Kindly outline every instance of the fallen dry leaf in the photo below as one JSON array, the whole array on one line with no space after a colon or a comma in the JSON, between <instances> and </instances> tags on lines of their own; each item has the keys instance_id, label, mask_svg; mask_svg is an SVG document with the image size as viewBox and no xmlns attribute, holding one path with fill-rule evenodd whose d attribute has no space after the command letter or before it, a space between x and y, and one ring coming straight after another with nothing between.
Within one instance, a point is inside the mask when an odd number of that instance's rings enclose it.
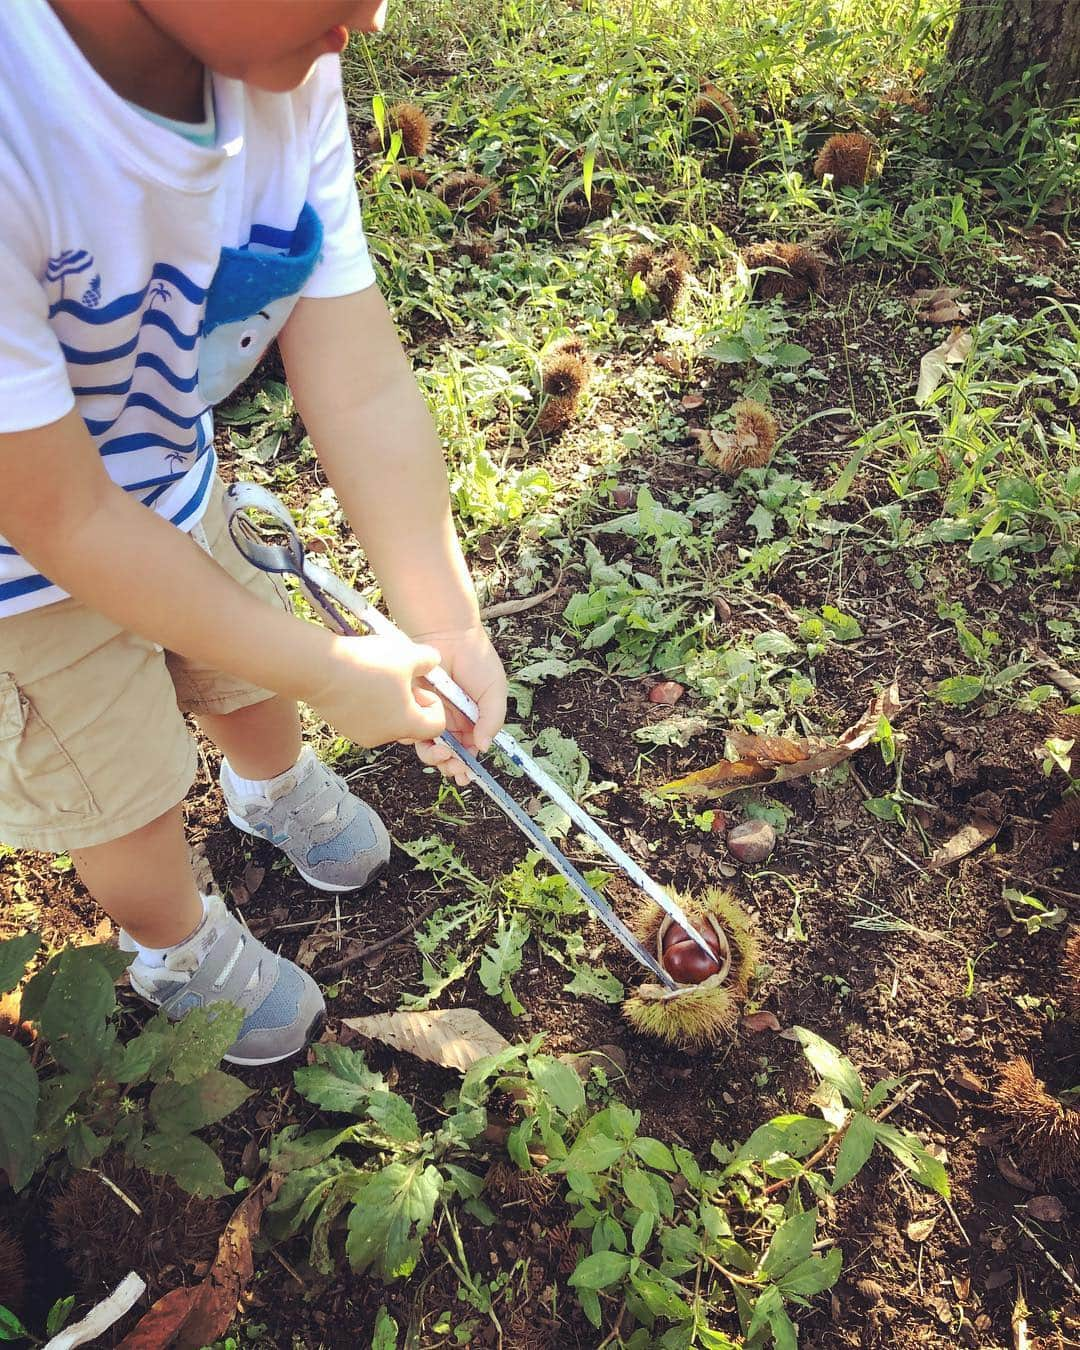
<instances>
[{"instance_id":1,"label":"fallen dry leaf","mask_svg":"<svg viewBox=\"0 0 1080 1350\"><path fill-rule=\"evenodd\" d=\"M216 1257L206 1277L197 1285L175 1289L158 1299L130 1333L120 1343L116 1350L199 1350L222 1336L235 1318L237 1305L253 1276L252 1242L258 1231L264 1210L277 1193L282 1177L271 1173L264 1182L252 1189L233 1213L221 1235Z\"/></svg>"},{"instance_id":2,"label":"fallen dry leaf","mask_svg":"<svg viewBox=\"0 0 1080 1350\"><path fill-rule=\"evenodd\" d=\"M989 1089L985 1081L965 1067L961 1066L954 1070L951 1077L951 1081L962 1089L976 1095L981 1095L987 1093Z\"/></svg>"},{"instance_id":3,"label":"fallen dry leaf","mask_svg":"<svg viewBox=\"0 0 1080 1350\"><path fill-rule=\"evenodd\" d=\"M928 869L940 869L970 854L996 837L1001 828L1002 819L986 811L976 810L969 821L958 830L942 845L936 849L927 863Z\"/></svg>"},{"instance_id":4,"label":"fallen dry leaf","mask_svg":"<svg viewBox=\"0 0 1080 1350\"><path fill-rule=\"evenodd\" d=\"M950 324L968 316L971 311L971 306L958 300L963 293L963 288L940 286L932 289L923 289L915 291L908 301L916 308L916 319L934 325Z\"/></svg>"},{"instance_id":5,"label":"fallen dry leaf","mask_svg":"<svg viewBox=\"0 0 1080 1350\"><path fill-rule=\"evenodd\" d=\"M687 411L692 411L703 406L705 402L704 397L697 393L687 393L680 401L680 406Z\"/></svg>"},{"instance_id":6,"label":"fallen dry leaf","mask_svg":"<svg viewBox=\"0 0 1080 1350\"><path fill-rule=\"evenodd\" d=\"M734 761L726 759L660 786L656 791L669 796L683 796L695 799L715 798L737 789L758 784L774 784L834 767L868 745L876 732L882 717L892 718L900 708L898 684L893 683L873 700L861 718L844 732L835 744L817 748L785 738L755 737L732 732L729 741L751 752ZM770 747L780 758L766 753Z\"/></svg>"},{"instance_id":7,"label":"fallen dry leaf","mask_svg":"<svg viewBox=\"0 0 1080 1350\"><path fill-rule=\"evenodd\" d=\"M1053 1195L1038 1195L1027 1201L1027 1211L1034 1218L1042 1222L1060 1223L1066 1216L1067 1210L1062 1201Z\"/></svg>"},{"instance_id":8,"label":"fallen dry leaf","mask_svg":"<svg viewBox=\"0 0 1080 1350\"><path fill-rule=\"evenodd\" d=\"M262 884L265 877L265 868L250 861L246 866L242 875L242 880L249 896L254 896Z\"/></svg>"},{"instance_id":9,"label":"fallen dry leaf","mask_svg":"<svg viewBox=\"0 0 1080 1350\"><path fill-rule=\"evenodd\" d=\"M996 1161L999 1172L1006 1182L1019 1189L1034 1193L1038 1190L1037 1185L1024 1174L1004 1155L996 1157Z\"/></svg>"},{"instance_id":10,"label":"fallen dry leaf","mask_svg":"<svg viewBox=\"0 0 1080 1350\"><path fill-rule=\"evenodd\" d=\"M648 694L650 703L672 706L682 698L685 692L685 687L675 681L662 681L652 686Z\"/></svg>"},{"instance_id":11,"label":"fallen dry leaf","mask_svg":"<svg viewBox=\"0 0 1080 1350\"><path fill-rule=\"evenodd\" d=\"M912 1221L907 1225L906 1234L909 1239L918 1243L924 1242L929 1237L937 1223L937 1215L932 1217Z\"/></svg>"},{"instance_id":12,"label":"fallen dry leaf","mask_svg":"<svg viewBox=\"0 0 1080 1350\"><path fill-rule=\"evenodd\" d=\"M424 1012L403 1012L342 1019L343 1025L364 1036L379 1041L433 1063L465 1073L474 1063L507 1047L510 1043L474 1009L457 1008Z\"/></svg>"},{"instance_id":13,"label":"fallen dry leaf","mask_svg":"<svg viewBox=\"0 0 1080 1350\"><path fill-rule=\"evenodd\" d=\"M743 1029L753 1034L765 1031L779 1032L783 1029L775 1014L769 1011L758 1011L744 1016L742 1020Z\"/></svg>"},{"instance_id":14,"label":"fallen dry leaf","mask_svg":"<svg viewBox=\"0 0 1080 1350\"><path fill-rule=\"evenodd\" d=\"M950 365L962 365L972 350L972 338L969 331L956 327L944 341L921 358L920 365L920 374L914 398L918 407L925 404L941 382Z\"/></svg>"}]
</instances>

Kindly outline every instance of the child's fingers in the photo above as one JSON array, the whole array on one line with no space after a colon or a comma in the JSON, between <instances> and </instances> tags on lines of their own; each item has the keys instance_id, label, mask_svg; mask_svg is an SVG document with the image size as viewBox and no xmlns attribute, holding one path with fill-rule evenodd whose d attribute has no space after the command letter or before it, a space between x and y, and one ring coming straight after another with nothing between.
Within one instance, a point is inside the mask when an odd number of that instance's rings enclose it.
<instances>
[{"instance_id":1,"label":"child's fingers","mask_svg":"<svg viewBox=\"0 0 1080 1350\"><path fill-rule=\"evenodd\" d=\"M507 691L505 681L500 681L498 685L484 692L477 700L479 715L472 731L472 741L478 752L483 753L490 747L492 740L504 724L507 704Z\"/></svg>"}]
</instances>

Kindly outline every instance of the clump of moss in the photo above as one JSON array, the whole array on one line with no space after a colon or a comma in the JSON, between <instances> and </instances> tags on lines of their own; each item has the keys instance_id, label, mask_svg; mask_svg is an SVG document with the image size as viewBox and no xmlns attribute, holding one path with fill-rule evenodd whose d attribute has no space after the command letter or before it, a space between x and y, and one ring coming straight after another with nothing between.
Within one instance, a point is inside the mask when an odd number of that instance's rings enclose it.
<instances>
[{"instance_id":1,"label":"clump of moss","mask_svg":"<svg viewBox=\"0 0 1080 1350\"><path fill-rule=\"evenodd\" d=\"M368 135L368 146L375 153L388 146L395 132L400 133L402 153L409 158L422 158L429 147L432 132L431 121L421 108L410 102L400 102L392 105L386 112L383 131L376 125Z\"/></svg>"},{"instance_id":2,"label":"clump of moss","mask_svg":"<svg viewBox=\"0 0 1080 1350\"><path fill-rule=\"evenodd\" d=\"M627 271L630 277L640 276L648 291L657 301L664 314L669 318L673 316L685 292L686 282L691 269L691 260L681 249L671 248L658 252L648 247L637 250L627 262Z\"/></svg>"},{"instance_id":3,"label":"clump of moss","mask_svg":"<svg viewBox=\"0 0 1080 1350\"><path fill-rule=\"evenodd\" d=\"M754 296L761 299L770 299L779 295L786 301L804 300L811 292L821 295L824 285L824 263L818 255L802 245L776 241L766 241L742 249L743 260L750 270L758 273L754 281Z\"/></svg>"},{"instance_id":4,"label":"clump of moss","mask_svg":"<svg viewBox=\"0 0 1080 1350\"><path fill-rule=\"evenodd\" d=\"M562 198L558 208L558 220L560 231L574 231L580 229L590 222L607 217L611 212L615 199L614 194L606 188L594 186L588 198L582 188L574 188Z\"/></svg>"},{"instance_id":5,"label":"clump of moss","mask_svg":"<svg viewBox=\"0 0 1080 1350\"><path fill-rule=\"evenodd\" d=\"M26 1289L25 1274L25 1255L22 1244L16 1236L4 1226L0 1226L0 1307L5 1307L17 1313L21 1311L25 1298Z\"/></svg>"},{"instance_id":6,"label":"clump of moss","mask_svg":"<svg viewBox=\"0 0 1080 1350\"><path fill-rule=\"evenodd\" d=\"M576 416L581 396L592 373L592 362L580 338L570 337L556 342L544 357L541 372L541 387L544 400L537 422L537 428L545 437L566 429Z\"/></svg>"},{"instance_id":7,"label":"clump of moss","mask_svg":"<svg viewBox=\"0 0 1080 1350\"><path fill-rule=\"evenodd\" d=\"M623 1002L623 1014L637 1030L673 1044L689 1047L706 1045L736 1035L738 1021L758 963L759 947L749 920L730 892L711 889L698 899L680 895L675 897L692 923L699 928L713 922L725 937L730 954L730 965L725 960L720 972L695 985L678 986L674 991L658 984L644 983ZM645 945L660 951L661 936L667 916L653 901L644 902L630 927Z\"/></svg>"},{"instance_id":8,"label":"clump of moss","mask_svg":"<svg viewBox=\"0 0 1080 1350\"><path fill-rule=\"evenodd\" d=\"M879 160L879 153L875 142L862 133L843 133L831 136L824 144L816 157L813 172L819 182L829 174L835 186L863 186L875 171Z\"/></svg>"},{"instance_id":9,"label":"clump of moss","mask_svg":"<svg viewBox=\"0 0 1080 1350\"><path fill-rule=\"evenodd\" d=\"M1042 1181L1057 1179L1072 1182L1080 1180L1080 1110L1066 1106L1052 1095L1037 1077L1031 1064L1022 1058L1008 1062L1001 1071L995 1094L996 1105L1008 1122L1015 1144L1022 1154L1022 1170L1033 1173Z\"/></svg>"},{"instance_id":10,"label":"clump of moss","mask_svg":"<svg viewBox=\"0 0 1080 1350\"><path fill-rule=\"evenodd\" d=\"M502 207L502 196L498 185L485 176L470 171L451 173L437 186L436 193L451 212L466 215L476 224L485 224L497 216Z\"/></svg>"}]
</instances>

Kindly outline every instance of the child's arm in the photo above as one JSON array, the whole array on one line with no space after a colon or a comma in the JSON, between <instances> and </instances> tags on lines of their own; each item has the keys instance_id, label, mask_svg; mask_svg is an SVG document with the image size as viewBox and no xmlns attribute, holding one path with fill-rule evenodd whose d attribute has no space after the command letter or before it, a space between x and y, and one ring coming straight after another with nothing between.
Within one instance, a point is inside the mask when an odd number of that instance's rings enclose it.
<instances>
[{"instance_id":1,"label":"child's arm","mask_svg":"<svg viewBox=\"0 0 1080 1350\"><path fill-rule=\"evenodd\" d=\"M109 479L79 415L75 411L38 429L0 435L0 531L40 572L77 599L124 628L186 656L286 696L306 700L343 734L363 745L377 745L393 739L426 740L441 732L445 718L440 701L417 681L439 660L439 653L403 639L396 642L373 637L337 637L253 596L222 570L191 538L135 500Z\"/></svg>"},{"instance_id":2,"label":"child's arm","mask_svg":"<svg viewBox=\"0 0 1080 1350\"><path fill-rule=\"evenodd\" d=\"M278 338L289 382L311 438L377 577L395 620L415 640L429 642L441 652L442 664L479 705L480 717L474 730L451 710L448 723L467 745L485 749L505 717L506 677L481 622L476 597L453 525L445 466L436 431L378 288L373 286L338 298L302 298ZM417 747L424 761L448 767L449 754L441 747Z\"/></svg>"}]
</instances>

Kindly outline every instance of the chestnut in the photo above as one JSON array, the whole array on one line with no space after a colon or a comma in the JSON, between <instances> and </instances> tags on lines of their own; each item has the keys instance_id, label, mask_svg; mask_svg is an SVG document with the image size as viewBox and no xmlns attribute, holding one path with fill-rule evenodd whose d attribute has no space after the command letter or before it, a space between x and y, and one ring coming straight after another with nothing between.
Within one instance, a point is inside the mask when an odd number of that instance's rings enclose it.
<instances>
[{"instance_id":1,"label":"chestnut","mask_svg":"<svg viewBox=\"0 0 1080 1350\"><path fill-rule=\"evenodd\" d=\"M716 955L710 960L680 924L672 923L667 929L661 941L661 964L678 983L686 985L699 984L721 969L720 940L710 925L705 925L700 929L702 937Z\"/></svg>"}]
</instances>

